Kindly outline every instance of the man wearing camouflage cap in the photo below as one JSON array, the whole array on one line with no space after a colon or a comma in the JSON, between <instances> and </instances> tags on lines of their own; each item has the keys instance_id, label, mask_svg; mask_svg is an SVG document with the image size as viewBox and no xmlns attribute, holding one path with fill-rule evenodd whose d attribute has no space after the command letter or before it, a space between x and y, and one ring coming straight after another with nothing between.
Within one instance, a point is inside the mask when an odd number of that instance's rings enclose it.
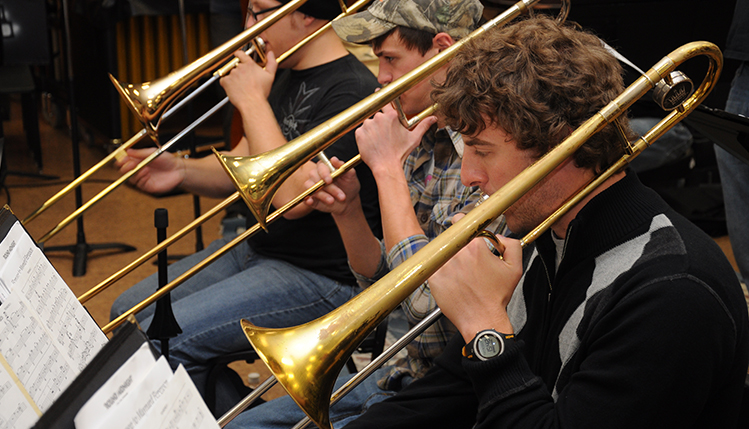
<instances>
[{"instance_id":1,"label":"man wearing camouflage cap","mask_svg":"<svg viewBox=\"0 0 749 429\"><path fill-rule=\"evenodd\" d=\"M479 2L463 1L436 1L403 0L399 1L376 1L365 11L337 21L334 25L336 33L345 40L352 43L367 43L389 32L399 26L420 30L434 34L443 32L448 34L456 40L468 35L476 23L475 18L480 15L482 8Z\"/></svg>"},{"instance_id":2,"label":"man wearing camouflage cap","mask_svg":"<svg viewBox=\"0 0 749 429\"><path fill-rule=\"evenodd\" d=\"M363 160L372 170L378 185L384 240L379 240L362 227L365 221L358 196L358 182L352 171L332 183L329 169L319 164L306 185L324 178L331 184L306 201L313 208L332 213L344 241L351 269L362 287L367 287L417 251L451 225L452 216L475 202L479 194L478 189L464 186L460 181L460 168L463 143L460 135L438 125L436 117L426 118L410 133L399 123L395 110L388 105L356 131L357 144ZM470 33L478 25L483 8L479 0L377 0L365 11L333 22L333 28L342 39L354 43L370 43L379 60L378 82L384 85L391 83ZM426 372L456 329L444 317L409 345L407 356L393 365L380 369L331 408L330 417L334 428L341 428L375 403L383 400ZM305 416L289 397L283 397L243 413L226 427L233 428L288 428ZM404 93L400 98L404 113L410 118L431 105L431 81L444 81L445 67ZM419 322L436 307L428 287L422 284L402 305L410 327ZM351 375L342 375L337 384L342 384ZM343 163L332 157L331 161L337 167ZM504 222L500 220L498 228L503 230Z\"/></svg>"}]
</instances>

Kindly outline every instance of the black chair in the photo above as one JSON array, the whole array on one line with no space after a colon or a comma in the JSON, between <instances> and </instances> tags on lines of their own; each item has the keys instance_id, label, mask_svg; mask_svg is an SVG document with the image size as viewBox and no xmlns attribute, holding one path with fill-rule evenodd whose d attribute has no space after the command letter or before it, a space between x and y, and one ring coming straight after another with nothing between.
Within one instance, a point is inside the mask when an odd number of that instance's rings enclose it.
<instances>
[{"instance_id":1,"label":"black chair","mask_svg":"<svg viewBox=\"0 0 749 429\"><path fill-rule=\"evenodd\" d=\"M230 374L231 379L234 383L237 390L244 393L245 396L250 393L252 389L245 387L240 379L232 369L228 368L228 364L238 361L244 361L250 364L255 362L259 357L255 351L251 349L232 353L212 359L209 363L210 368L206 383L204 394L204 400L213 414L217 416L216 403L216 384L218 377L222 374ZM374 359L383 352L387 333L388 323L386 318L359 346L356 350L356 353L370 354L370 359ZM358 372L356 366L352 358L349 358L346 364L348 370L352 373ZM263 401L257 401L253 406L260 404ZM220 410L219 414L223 414L224 410Z\"/></svg>"}]
</instances>

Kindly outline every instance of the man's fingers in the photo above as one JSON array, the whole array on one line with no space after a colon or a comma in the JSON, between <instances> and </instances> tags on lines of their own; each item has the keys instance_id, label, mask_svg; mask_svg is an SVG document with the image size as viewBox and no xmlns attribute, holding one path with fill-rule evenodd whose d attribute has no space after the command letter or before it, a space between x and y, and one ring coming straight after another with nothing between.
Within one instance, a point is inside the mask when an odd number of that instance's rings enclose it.
<instances>
[{"instance_id":1,"label":"man's fingers","mask_svg":"<svg viewBox=\"0 0 749 429\"><path fill-rule=\"evenodd\" d=\"M437 117L433 115L425 118L421 120L417 126L413 128L412 133L417 136L419 136L419 141L430 127L437 122Z\"/></svg>"},{"instance_id":2,"label":"man's fingers","mask_svg":"<svg viewBox=\"0 0 749 429\"><path fill-rule=\"evenodd\" d=\"M241 49L234 52L235 57L237 57L240 63L245 63L253 60Z\"/></svg>"},{"instance_id":3,"label":"man's fingers","mask_svg":"<svg viewBox=\"0 0 749 429\"><path fill-rule=\"evenodd\" d=\"M265 68L266 72L274 76L277 70L278 66L274 52L271 50L267 52L266 57L267 60Z\"/></svg>"}]
</instances>

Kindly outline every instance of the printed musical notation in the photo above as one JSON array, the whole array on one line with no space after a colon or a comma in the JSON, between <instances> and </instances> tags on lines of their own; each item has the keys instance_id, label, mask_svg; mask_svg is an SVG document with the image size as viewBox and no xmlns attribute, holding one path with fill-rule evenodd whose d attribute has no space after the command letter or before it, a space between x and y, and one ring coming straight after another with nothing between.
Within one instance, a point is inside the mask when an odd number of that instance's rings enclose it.
<instances>
[{"instance_id":1,"label":"printed musical notation","mask_svg":"<svg viewBox=\"0 0 749 429\"><path fill-rule=\"evenodd\" d=\"M4 369L9 378L1 381L13 382L22 394L16 407L7 407L4 399L0 417L6 422L16 419L11 427L31 427L18 422L21 416L28 416L28 409L37 417L47 409L82 370L107 341L106 337L78 301L46 257L45 257L17 220L0 243L0 334L0 356L5 365ZM0 428L6 427L7 423L0 423Z\"/></svg>"},{"instance_id":2,"label":"printed musical notation","mask_svg":"<svg viewBox=\"0 0 749 429\"><path fill-rule=\"evenodd\" d=\"M19 387L17 382L7 370L5 365L0 365L0 405L0 428L5 429L9 429L21 427L29 427L34 424L40 414L39 410L35 410L25 392Z\"/></svg>"},{"instance_id":3,"label":"printed musical notation","mask_svg":"<svg viewBox=\"0 0 749 429\"><path fill-rule=\"evenodd\" d=\"M123 364L97 391L78 412L74 420L76 429L129 429L176 428L217 429L218 425L184 368L180 365L173 374L163 355L156 361L148 348L145 344Z\"/></svg>"}]
</instances>

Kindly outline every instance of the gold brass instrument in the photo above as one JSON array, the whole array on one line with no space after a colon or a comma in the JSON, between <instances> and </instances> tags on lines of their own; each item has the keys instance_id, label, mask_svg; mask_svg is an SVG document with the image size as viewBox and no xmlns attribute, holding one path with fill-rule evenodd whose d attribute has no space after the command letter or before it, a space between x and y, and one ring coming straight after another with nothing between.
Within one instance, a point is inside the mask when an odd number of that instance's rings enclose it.
<instances>
[{"instance_id":1,"label":"gold brass instrument","mask_svg":"<svg viewBox=\"0 0 749 429\"><path fill-rule=\"evenodd\" d=\"M209 71L215 68L219 62L225 61L238 49L257 37L274 23L303 5L308 0L294 0L287 3L267 17L197 60L161 78L139 84L123 84L110 74L110 78L128 106L144 125L148 132L155 135L161 120L162 113L192 84Z\"/></svg>"},{"instance_id":2,"label":"gold brass instrument","mask_svg":"<svg viewBox=\"0 0 749 429\"><path fill-rule=\"evenodd\" d=\"M643 76L638 79L614 100L574 131L560 144L513 179L409 259L405 261L380 280L331 313L303 325L288 328L276 329L258 327L243 319L241 324L251 344L292 398L319 428L330 428L328 406L334 382L348 357L363 339L397 306L446 262L487 227L496 218L571 155L589 138L608 124L614 122L636 101L663 80L681 63L697 56L706 56L709 62L705 78L692 95L676 103L677 108L628 148L630 152L563 205L560 210L566 210L576 204L589 193L692 111L704 100L715 85L723 64L722 54L714 44L707 42L693 42L680 47L661 60ZM529 241L552 224L552 220L543 223L528 236Z\"/></svg>"},{"instance_id":3,"label":"gold brass instrument","mask_svg":"<svg viewBox=\"0 0 749 429\"><path fill-rule=\"evenodd\" d=\"M126 150L132 147L149 135L155 136L160 121L169 117L175 113L196 95L201 92L228 71L224 66L222 75L215 75L213 79L206 82L179 103L173 107L163 104L159 106L160 114L157 123L145 123L143 118L139 116L139 120L145 124L144 128L121 145L111 153L46 201L32 213L22 220L22 224L25 225L34 219L87 179L93 174L111 161L123 157ZM258 56L264 65L264 48L262 40L257 36L264 30L250 28L208 54L184 68L193 68L197 62L207 62L203 59L245 34L248 35L241 39L246 42L236 46L240 46L251 40L252 45L247 52L249 56ZM192 82L175 80L171 85L173 94L169 94L172 102L176 99L177 95L189 87ZM122 95L121 85L111 74L109 79L114 82L118 90ZM132 109L135 102L126 98L126 104ZM202 74L196 77L195 81L211 69L205 68ZM166 78L160 78L157 82L166 83ZM283 16L276 17L274 22ZM263 27L270 26L266 22ZM222 61L222 57L214 61ZM182 84L182 88L176 87ZM148 82L140 85L145 86ZM194 75L197 70L193 70Z\"/></svg>"},{"instance_id":4,"label":"gold brass instrument","mask_svg":"<svg viewBox=\"0 0 749 429\"><path fill-rule=\"evenodd\" d=\"M175 72L155 81L162 87L171 79L168 92L158 96L159 102L150 104L158 112L153 116L138 116L146 126L137 134L44 203L30 215L22 221L24 225L35 218L109 162L125 155L125 151L140 141L152 132L156 131L161 120L165 119L177 111L193 97L230 71L238 63L238 59L234 58L214 73L211 78L173 107L169 107L176 97L194 82L197 63L203 64L205 74L222 58L217 59L226 52L233 53L232 49L238 42L239 38L246 39L253 36L252 45L246 52L251 56L258 56L258 62L263 66L265 62L264 51L264 43L256 35L285 15L284 11L288 14L305 1L295 0L300 3L291 2L249 29L182 69L180 73ZM229 102L228 98L225 98L179 133L157 151L119 179L111 184L64 219L37 241L44 243L80 216L109 193L121 185L166 150ZM331 28L332 24L329 22L324 25L277 58L277 62L281 63L302 47ZM345 8L339 18L356 12L368 3L368 0L359 0L351 6ZM139 105L146 94L135 90L141 95L135 99L127 98L127 105ZM139 86L152 88L154 83L145 82ZM152 89L148 94L154 94ZM189 73L183 69L190 69Z\"/></svg>"},{"instance_id":5,"label":"gold brass instrument","mask_svg":"<svg viewBox=\"0 0 749 429\"><path fill-rule=\"evenodd\" d=\"M313 139L305 138L308 134L313 133L320 138L320 129L335 126L338 131L337 138L346 133L372 114L429 75L450 58L442 56L438 65L433 65L426 71L416 74L407 74L387 86L387 91L381 90L373 94L290 143L303 139L307 142ZM129 315L137 313L188 279L197 272L214 261L235 246L259 230L258 224L263 228L324 185L322 181L274 212L271 216L249 229L198 264L102 328L106 334L124 322ZM163 249L174 241L170 238L90 290L78 297L80 302L85 302ZM474 32L475 36L481 34L488 29L508 22L537 3L540 0L523 0L503 14L495 18ZM356 165L362 159L357 155L332 174L334 178ZM208 212L176 234L178 239L190 231L186 228L193 228L207 220ZM564 0L558 19L565 20L569 7L569 2ZM409 120L402 118L405 127L412 128L418 119L416 117ZM418 114L418 118L426 117L434 111L435 105ZM369 2L360 0L346 12L351 13L360 3L365 4ZM216 153L224 165L231 158ZM228 198L238 198L239 192ZM243 157L238 157L238 162L242 161ZM390 94L383 98L382 93ZM451 50L452 56L457 51ZM312 152L309 159L317 152ZM216 213L212 210L210 216ZM355 115L351 114L352 108Z\"/></svg>"},{"instance_id":6,"label":"gold brass instrument","mask_svg":"<svg viewBox=\"0 0 749 429\"><path fill-rule=\"evenodd\" d=\"M297 168L311 159L314 155L335 142L339 138L354 128L360 123L445 64L470 40L497 26L505 24L521 14L530 10L539 0L522 0L476 30L465 38L460 40L397 80L398 84L392 83L341 113L280 148L251 157L229 157L218 155L227 172L237 184L237 188L261 227L265 228L267 215L274 195L285 179L293 173ZM570 4L564 0L558 19L565 20Z\"/></svg>"}]
</instances>

